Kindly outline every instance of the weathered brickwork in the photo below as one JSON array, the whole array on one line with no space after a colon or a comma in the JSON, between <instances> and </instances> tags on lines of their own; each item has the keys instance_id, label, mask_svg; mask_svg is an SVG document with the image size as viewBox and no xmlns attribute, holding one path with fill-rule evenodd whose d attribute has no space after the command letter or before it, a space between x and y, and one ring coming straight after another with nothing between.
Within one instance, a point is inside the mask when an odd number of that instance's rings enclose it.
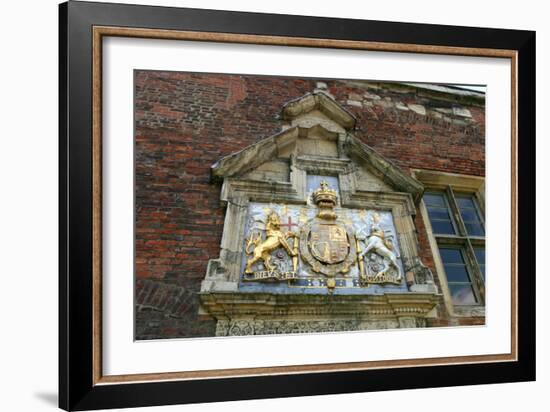
<instances>
[{"instance_id":1,"label":"weathered brickwork","mask_svg":"<svg viewBox=\"0 0 550 412\"><path fill-rule=\"evenodd\" d=\"M218 257L225 211L219 200L220 185L211 181L210 166L221 158L281 130L280 110L284 104L320 87L330 94L357 118L356 136L408 173L415 168L483 176L485 167L484 147L485 113L482 103L468 96L460 97L398 84L336 80L165 72L135 71L136 100L135 109L136 259L136 338L143 339L214 335L215 322L198 316L198 293L208 260ZM419 212L415 220L423 262L436 273L422 218ZM448 325L444 310L433 324ZM476 323L476 319L460 319L461 324Z\"/></svg>"}]
</instances>

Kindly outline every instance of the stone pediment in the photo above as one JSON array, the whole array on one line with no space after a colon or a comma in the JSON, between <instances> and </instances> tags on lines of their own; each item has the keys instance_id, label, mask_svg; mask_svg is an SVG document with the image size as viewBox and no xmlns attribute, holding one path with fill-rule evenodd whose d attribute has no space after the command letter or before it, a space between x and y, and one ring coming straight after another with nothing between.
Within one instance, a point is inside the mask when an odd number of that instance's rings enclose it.
<instances>
[{"instance_id":1,"label":"stone pediment","mask_svg":"<svg viewBox=\"0 0 550 412\"><path fill-rule=\"evenodd\" d=\"M322 92L313 92L287 103L282 110L282 118L294 125L309 120L312 114L318 119L323 119L319 114L323 115L341 128L347 130L351 130L355 127L356 121L355 117L328 95Z\"/></svg>"},{"instance_id":2,"label":"stone pediment","mask_svg":"<svg viewBox=\"0 0 550 412\"><path fill-rule=\"evenodd\" d=\"M282 118L286 121L282 131L221 159L212 166L212 174L215 179L223 179L228 178L281 183L292 183L292 172L302 168L303 164L308 164L308 173L346 175L352 175L357 190L377 192L399 192L411 194L415 202L419 200L423 192L423 185L417 180L401 171L397 166L350 133L355 124L355 118L330 97L321 92L307 95L285 105L282 111Z\"/></svg>"},{"instance_id":3,"label":"stone pediment","mask_svg":"<svg viewBox=\"0 0 550 412\"><path fill-rule=\"evenodd\" d=\"M413 218L423 190L422 184L354 136L355 118L328 95L318 92L287 103L282 110L282 130L218 161L212 168L213 178L223 181L220 196L227 206L219 259L210 260L201 289L201 312L217 319L217 335L283 333L287 330L314 331L334 330L332 325L348 330L390 327L409 327L421 324L438 300L437 291L429 271L419 260ZM277 313L287 313L293 320L280 321ZM337 303L338 311L329 303Z\"/></svg>"}]
</instances>

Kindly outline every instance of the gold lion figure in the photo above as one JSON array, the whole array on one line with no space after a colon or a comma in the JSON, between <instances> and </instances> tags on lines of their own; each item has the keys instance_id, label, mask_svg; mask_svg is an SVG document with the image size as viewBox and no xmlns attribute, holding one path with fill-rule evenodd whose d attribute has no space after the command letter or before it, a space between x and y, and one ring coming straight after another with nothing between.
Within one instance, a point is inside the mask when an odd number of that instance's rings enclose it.
<instances>
[{"instance_id":1,"label":"gold lion figure","mask_svg":"<svg viewBox=\"0 0 550 412\"><path fill-rule=\"evenodd\" d=\"M259 232L256 237L252 235L247 241L245 250L247 254L254 254L247 262L245 270L245 273L249 274L253 272L252 266L261 259L267 271L272 271L277 268L271 264L271 252L282 246L290 256L294 258L298 255L297 251L290 247L287 241L288 237L298 237L294 232L283 233L280 229L280 221L279 216L273 212L268 215L266 227L266 240L262 242ZM255 247L251 251L251 246Z\"/></svg>"}]
</instances>

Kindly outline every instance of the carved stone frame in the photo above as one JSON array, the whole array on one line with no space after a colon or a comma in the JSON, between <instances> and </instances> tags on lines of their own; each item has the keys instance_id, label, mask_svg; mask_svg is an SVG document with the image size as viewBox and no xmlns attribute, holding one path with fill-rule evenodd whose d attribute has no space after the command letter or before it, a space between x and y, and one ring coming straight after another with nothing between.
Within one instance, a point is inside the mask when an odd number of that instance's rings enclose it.
<instances>
[{"instance_id":1,"label":"carved stone frame","mask_svg":"<svg viewBox=\"0 0 550 412\"><path fill-rule=\"evenodd\" d=\"M310 331L335 330L355 319L355 324L346 327L356 329L425 326L425 318L440 300L431 272L420 261L414 223L415 205L421 198L423 187L418 181L404 174L394 165L357 139L341 125L323 115L312 114L310 110L327 107L330 115L348 127L352 124L347 113L331 99L322 93L307 95L288 104L283 111L283 117L290 122L283 126L283 131L222 159L212 167L213 179L223 179L220 198L227 206L219 258L210 260L201 287L201 303L200 314L217 318L217 335L235 334L278 333L283 330ZM286 295L281 296L264 292L252 292L242 293L239 289L246 221L250 202L281 203L307 205L307 174L334 176L338 178L340 191L338 206L355 209L387 211L392 214L409 292L385 294L381 296L362 295L359 303L354 297L343 295L336 297L342 305L336 323L325 323L336 314L330 313L319 296ZM288 159L289 173L287 182L254 178L253 170L265 162L282 157ZM316 139L332 141L337 149L331 156L306 154L293 151L300 139L310 139L314 134ZM367 190L358 183L360 169L378 181L387 189L381 190ZM283 324L277 316L277 308L284 308L285 318Z\"/></svg>"},{"instance_id":2,"label":"carved stone frame","mask_svg":"<svg viewBox=\"0 0 550 412\"><path fill-rule=\"evenodd\" d=\"M290 204L307 204L306 183L307 173L338 176L341 196L340 203L342 207L388 211L392 213L409 285L411 291L437 293L437 289L429 275L421 279L417 276L419 263L418 248L418 241L415 233L414 218L416 211L413 194L404 192L379 192L360 190L357 184L355 172L359 166L350 159L345 152L338 158L325 158L306 156L290 156L290 182L271 182L245 179L234 177L224 179L221 192L221 199L227 206L224 228L232 228L224 231L221 242L220 259L210 260L202 290L215 291L236 291L240 278L242 248L244 240L243 228L245 223L250 202L279 202L284 201Z\"/></svg>"}]
</instances>

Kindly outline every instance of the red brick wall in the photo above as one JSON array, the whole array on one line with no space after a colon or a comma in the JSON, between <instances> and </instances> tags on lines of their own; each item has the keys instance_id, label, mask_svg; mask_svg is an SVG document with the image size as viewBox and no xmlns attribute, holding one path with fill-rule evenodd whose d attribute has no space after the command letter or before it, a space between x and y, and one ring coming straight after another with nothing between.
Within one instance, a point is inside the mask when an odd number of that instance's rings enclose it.
<instances>
[{"instance_id":1,"label":"red brick wall","mask_svg":"<svg viewBox=\"0 0 550 412\"><path fill-rule=\"evenodd\" d=\"M465 98L458 101L437 93L383 84L320 79L299 79L275 77L136 71L135 76L136 99L135 106L136 255L137 339L212 335L215 327L213 320L198 320L198 293L209 259L218 258L224 215L224 211L219 199L220 186L210 182L210 166L219 159L281 130L280 110L285 103L315 89L317 82L323 81L334 98L357 117L357 129L354 134L408 173L412 167L484 176L484 108L472 104L471 100ZM421 218L416 218L421 253L425 263L433 269L433 262ZM450 114L453 106L467 108L473 117L467 118ZM419 114L411 110L402 110L407 104L422 105L426 114Z\"/></svg>"}]
</instances>

